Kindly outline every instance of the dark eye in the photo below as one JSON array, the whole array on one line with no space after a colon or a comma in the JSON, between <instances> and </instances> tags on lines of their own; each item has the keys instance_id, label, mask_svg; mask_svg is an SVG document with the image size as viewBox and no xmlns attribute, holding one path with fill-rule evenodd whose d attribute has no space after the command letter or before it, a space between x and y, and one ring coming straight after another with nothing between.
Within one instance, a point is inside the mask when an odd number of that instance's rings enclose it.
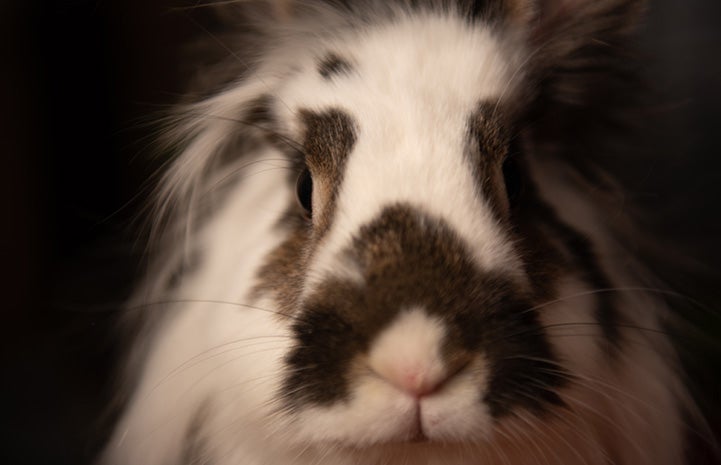
<instances>
[{"instance_id":1,"label":"dark eye","mask_svg":"<svg viewBox=\"0 0 721 465\"><path fill-rule=\"evenodd\" d=\"M515 205L521 194L523 187L523 183L522 174L519 162L520 155L521 155L519 147L516 143L512 143L503 164L502 169L507 196L511 206Z\"/></svg>"},{"instance_id":2,"label":"dark eye","mask_svg":"<svg viewBox=\"0 0 721 465\"><path fill-rule=\"evenodd\" d=\"M297 200L300 205L305 211L308 217L310 217L312 213L312 203L313 181L309 170L306 167L300 174L297 180L296 187L296 192Z\"/></svg>"}]
</instances>

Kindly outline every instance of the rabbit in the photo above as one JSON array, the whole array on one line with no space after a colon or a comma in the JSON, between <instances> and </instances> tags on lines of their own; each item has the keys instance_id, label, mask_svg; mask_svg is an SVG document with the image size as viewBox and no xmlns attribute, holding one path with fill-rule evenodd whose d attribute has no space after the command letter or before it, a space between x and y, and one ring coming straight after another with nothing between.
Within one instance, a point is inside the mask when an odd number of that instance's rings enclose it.
<instances>
[{"instance_id":1,"label":"rabbit","mask_svg":"<svg viewBox=\"0 0 721 465\"><path fill-rule=\"evenodd\" d=\"M127 320L139 320L124 376L127 401L99 461L103 464L322 465L371 464L486 465L679 465L685 463L685 436L693 405L672 343L663 328L669 305L646 288L654 279L614 232L614 225L626 222L601 191L614 182L593 167L593 155L613 147L635 101L626 50L646 5L641 0L329 1L225 1L213 6L225 29L218 36L230 57L200 71L201 98L181 103L162 127L164 147L177 152L158 187L149 273L127 306Z\"/></svg>"}]
</instances>

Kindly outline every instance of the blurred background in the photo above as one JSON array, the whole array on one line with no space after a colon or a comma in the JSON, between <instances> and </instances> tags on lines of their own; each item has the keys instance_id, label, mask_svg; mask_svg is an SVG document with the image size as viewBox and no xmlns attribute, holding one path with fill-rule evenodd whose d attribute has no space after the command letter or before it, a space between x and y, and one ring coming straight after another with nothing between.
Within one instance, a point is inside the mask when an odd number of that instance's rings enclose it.
<instances>
[{"instance_id":1,"label":"blurred background","mask_svg":"<svg viewBox=\"0 0 721 465\"><path fill-rule=\"evenodd\" d=\"M147 181L159 165L148 154L151 132L145 122L178 99L193 69L184 57L184 45L204 34L196 19L175 8L192 2L164 0L2 0L0 7L0 175L2 294L0 405L0 464L87 464L107 432L106 406L110 403L117 343L112 334L117 310L142 266L142 240L137 240L134 220L148 193ZM646 76L657 94L650 152L635 159L614 162L623 172L624 195L653 213L644 220L651 233L663 240L670 254L686 257L675 275L669 276L679 290L697 299L686 317L704 330L684 342L688 370L699 388L700 402L716 432L721 431L716 373L721 372L719 310L721 306L721 111L721 3L717 0L651 0L650 13L640 41ZM711 458L699 458L695 463L718 463Z\"/></svg>"}]
</instances>

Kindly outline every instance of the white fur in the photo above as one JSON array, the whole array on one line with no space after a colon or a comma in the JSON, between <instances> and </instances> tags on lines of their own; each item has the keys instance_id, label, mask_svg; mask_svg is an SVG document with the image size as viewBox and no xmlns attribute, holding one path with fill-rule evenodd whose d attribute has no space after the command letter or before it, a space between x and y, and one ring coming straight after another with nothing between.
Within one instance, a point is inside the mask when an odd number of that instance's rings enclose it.
<instances>
[{"instance_id":1,"label":"white fur","mask_svg":"<svg viewBox=\"0 0 721 465\"><path fill-rule=\"evenodd\" d=\"M265 256L285 238L277 225L293 195L286 183L287 172L276 163L281 154L268 148L242 158L247 165L231 181L232 188L206 225L190 228L189 245L198 246L202 261L170 298L162 324L152 339L139 384L103 456L107 465L178 463L192 415L206 402L202 433L208 462L218 465L483 464L607 465L609 459L620 465L680 465L681 446L675 397L681 390L675 378L673 354L663 337L623 330L632 343L625 350L620 369L612 370L598 343L602 337L593 324L592 305L596 297L581 281L568 277L561 290L562 299L539 309L555 353L578 379L561 393L572 408L540 420L525 411L494 425L477 389L488 381L487 363L480 355L451 379L439 356L444 326L421 309L407 309L379 336L367 357L355 361L356 376L349 401L326 407L306 407L293 414L281 412L278 398L284 359L292 345L287 321L275 314L278 306L271 296L251 299L256 273ZM289 136L299 137L298 110L340 107L357 122L358 139L349 159L336 206L337 216L312 260L305 288L307 294L328 274L362 280L354 264L339 255L360 227L393 202L408 202L432 216L443 218L468 247L480 269L524 277L516 252L475 185L464 151L467 119L479 101L501 98L518 78L526 52L510 39L452 17L431 15L410 16L390 24L360 29L347 36L308 39L273 50L256 74L190 110L215 117L192 119L178 130L189 143L168 176L164 191L168 203L188 204L195 196L211 160L236 128L226 118L234 118L258 95L269 93L279 102L277 108ZM538 165L542 193L555 204L562 204L567 221L590 234L605 256L612 257L613 244L605 242L602 221L568 200L574 197ZM658 303L644 296L624 298L623 315L627 323L657 329ZM328 81L318 77L315 53L331 49L352 61L352 73ZM403 370L411 370L430 386L443 382L438 391L417 400L404 389ZM424 434L437 441L423 444L404 443L419 407Z\"/></svg>"},{"instance_id":2,"label":"white fur","mask_svg":"<svg viewBox=\"0 0 721 465\"><path fill-rule=\"evenodd\" d=\"M245 307L248 301L247 295L254 284L254 271L264 257L283 237L273 231L273 226L285 208L289 194L279 181L286 171L272 168L277 152L261 154L246 172L247 179L232 191L226 203L204 230L199 234L198 243L204 245L202 269L196 274L187 278L184 284L169 300L178 300L178 304L170 304L162 327L157 334L138 389L106 452L108 463L164 463L175 458L182 447L181 440L193 412L207 395L222 389L237 389L247 400L256 397L249 405L259 405L272 400L270 396L277 388L277 361L289 344L287 330L278 326L272 304L261 302L254 303L255 310Z\"/></svg>"}]
</instances>

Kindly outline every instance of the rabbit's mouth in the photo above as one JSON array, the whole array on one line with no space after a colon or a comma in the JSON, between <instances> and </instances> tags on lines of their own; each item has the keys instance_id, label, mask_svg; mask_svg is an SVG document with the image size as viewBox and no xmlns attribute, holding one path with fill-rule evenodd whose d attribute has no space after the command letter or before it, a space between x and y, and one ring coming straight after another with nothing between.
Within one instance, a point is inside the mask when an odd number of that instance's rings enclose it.
<instances>
[{"instance_id":1,"label":"rabbit's mouth","mask_svg":"<svg viewBox=\"0 0 721 465\"><path fill-rule=\"evenodd\" d=\"M312 440L318 437L349 446L363 448L381 444L421 444L477 442L487 438L493 424L488 408L479 397L480 386L487 382L484 378L487 372L483 360L479 357L463 371L454 375L435 390L424 393L407 391L395 383L373 373L354 373L353 390L349 400L324 407L301 408L297 413L298 436L304 440Z\"/></svg>"}]
</instances>

